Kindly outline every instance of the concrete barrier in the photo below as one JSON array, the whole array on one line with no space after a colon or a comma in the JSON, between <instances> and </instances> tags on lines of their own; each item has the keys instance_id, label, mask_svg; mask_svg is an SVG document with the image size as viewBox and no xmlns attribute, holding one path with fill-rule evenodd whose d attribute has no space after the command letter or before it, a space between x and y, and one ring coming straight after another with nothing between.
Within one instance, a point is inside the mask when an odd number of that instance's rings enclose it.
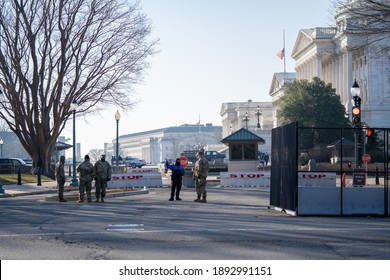
<instances>
[{"instance_id":1,"label":"concrete barrier","mask_svg":"<svg viewBox=\"0 0 390 280\"><path fill-rule=\"evenodd\" d=\"M367 188L351 187L342 188L338 187L310 187L298 187L298 215L340 215L341 213L344 215L384 215L385 211L384 196L385 192L383 187L369 187Z\"/></svg>"},{"instance_id":2,"label":"concrete barrier","mask_svg":"<svg viewBox=\"0 0 390 280\"><path fill-rule=\"evenodd\" d=\"M221 187L270 187L270 179L271 175L270 172L252 172L220 172Z\"/></svg>"},{"instance_id":3,"label":"concrete barrier","mask_svg":"<svg viewBox=\"0 0 390 280\"><path fill-rule=\"evenodd\" d=\"M145 168L147 167L143 167L141 168L133 169L129 169L128 168L127 173L156 173L161 174L158 167L151 167Z\"/></svg>"},{"instance_id":4,"label":"concrete barrier","mask_svg":"<svg viewBox=\"0 0 390 280\"><path fill-rule=\"evenodd\" d=\"M314 172L299 172L298 175L298 186L317 187L330 187L328 186L336 187L336 173Z\"/></svg>"},{"instance_id":5,"label":"concrete barrier","mask_svg":"<svg viewBox=\"0 0 390 280\"><path fill-rule=\"evenodd\" d=\"M110 188L141 188L145 187L150 188L163 187L162 178L160 173L156 172L150 172L146 169L141 171L143 169L134 169L130 172L125 174L115 174L111 176L111 181L108 182L107 187Z\"/></svg>"}]
</instances>

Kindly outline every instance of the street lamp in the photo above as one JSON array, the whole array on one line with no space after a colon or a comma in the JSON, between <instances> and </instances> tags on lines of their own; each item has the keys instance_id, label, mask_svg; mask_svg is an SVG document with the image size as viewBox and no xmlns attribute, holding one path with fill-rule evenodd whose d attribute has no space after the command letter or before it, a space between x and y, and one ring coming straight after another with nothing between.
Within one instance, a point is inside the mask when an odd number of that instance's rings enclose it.
<instances>
[{"instance_id":1,"label":"street lamp","mask_svg":"<svg viewBox=\"0 0 390 280\"><path fill-rule=\"evenodd\" d=\"M352 120L353 126L355 130L354 132L355 136L355 153L356 167L360 167L362 145L361 136L361 106L360 89L358 84L356 80L355 80L353 85L352 86L350 91L353 98L354 103L352 107Z\"/></svg>"},{"instance_id":2,"label":"street lamp","mask_svg":"<svg viewBox=\"0 0 390 280\"><path fill-rule=\"evenodd\" d=\"M248 119L248 114L246 111L245 116L243 119L244 122L245 120L246 126L245 124L246 128L247 129L248 129L248 125L249 117Z\"/></svg>"},{"instance_id":3,"label":"street lamp","mask_svg":"<svg viewBox=\"0 0 390 280\"><path fill-rule=\"evenodd\" d=\"M260 116L263 114L260 112L260 108L258 104L257 108L257 112L255 114L257 117L257 128L260 128Z\"/></svg>"},{"instance_id":4,"label":"street lamp","mask_svg":"<svg viewBox=\"0 0 390 280\"><path fill-rule=\"evenodd\" d=\"M76 176L76 132L75 128L76 124L75 119L76 121L76 111L78 107L78 103L77 103L76 99L74 99L71 104L71 109L73 112L73 176L71 184L73 186L78 186L78 180Z\"/></svg>"},{"instance_id":5,"label":"street lamp","mask_svg":"<svg viewBox=\"0 0 390 280\"><path fill-rule=\"evenodd\" d=\"M119 136L118 134L119 132L119 121L121 117L121 116L118 110L117 111L115 115L116 125L116 165L118 168L119 160L119 142L118 144L119 140L118 141Z\"/></svg>"},{"instance_id":6,"label":"street lamp","mask_svg":"<svg viewBox=\"0 0 390 280\"><path fill-rule=\"evenodd\" d=\"M3 139L0 139L1 155L2 158L3 156L3 146L4 142Z\"/></svg>"}]
</instances>

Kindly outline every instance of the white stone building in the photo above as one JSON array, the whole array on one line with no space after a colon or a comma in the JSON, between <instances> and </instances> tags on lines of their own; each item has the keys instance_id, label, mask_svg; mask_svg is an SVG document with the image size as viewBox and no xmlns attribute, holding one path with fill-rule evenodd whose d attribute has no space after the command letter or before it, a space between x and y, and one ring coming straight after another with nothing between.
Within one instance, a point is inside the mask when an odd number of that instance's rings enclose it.
<instances>
[{"instance_id":1,"label":"white stone building","mask_svg":"<svg viewBox=\"0 0 390 280\"><path fill-rule=\"evenodd\" d=\"M381 50L389 47L390 43L389 39L382 40L372 44L365 44L368 40L367 36L359 36L347 34L348 25L353 19L346 9L340 9L335 18L337 27L302 29L299 33L292 52L292 57L296 62L295 67L297 80L306 79L311 81L313 77L318 77L326 82L332 84L346 109L347 112L350 116L351 108L351 98L350 89L356 79L361 91L362 107L362 121L372 127L389 127L389 122L387 121L390 116L390 56L381 54ZM359 1L347 1L351 4Z\"/></svg>"},{"instance_id":2,"label":"white stone building","mask_svg":"<svg viewBox=\"0 0 390 280\"><path fill-rule=\"evenodd\" d=\"M245 128L264 139L266 144L259 146L259 151L268 154L271 152L271 131L273 127L273 110L271 102L253 102L251 99L246 102L228 102L222 104L220 114L222 118L222 136L224 138L237 131L242 128Z\"/></svg>"},{"instance_id":3,"label":"white stone building","mask_svg":"<svg viewBox=\"0 0 390 280\"><path fill-rule=\"evenodd\" d=\"M280 98L284 96L285 89L293 82L296 80L296 73L288 72L283 72L279 73L275 73L273 77L269 94L272 98L272 112L273 126L274 128L279 126L278 120L277 117L277 111L280 105Z\"/></svg>"},{"instance_id":4,"label":"white stone building","mask_svg":"<svg viewBox=\"0 0 390 280\"><path fill-rule=\"evenodd\" d=\"M123 157L128 156L143 158L147 163L158 164L164 161L165 158L174 159L180 156L180 152L197 148L203 148L207 150L221 149L225 146L220 142L222 139L222 127L209 124L186 124L180 126L170 127L123 135L118 138L119 146L119 155ZM115 156L115 151L116 139L113 139L111 143L106 146L106 153L108 157Z\"/></svg>"}]
</instances>

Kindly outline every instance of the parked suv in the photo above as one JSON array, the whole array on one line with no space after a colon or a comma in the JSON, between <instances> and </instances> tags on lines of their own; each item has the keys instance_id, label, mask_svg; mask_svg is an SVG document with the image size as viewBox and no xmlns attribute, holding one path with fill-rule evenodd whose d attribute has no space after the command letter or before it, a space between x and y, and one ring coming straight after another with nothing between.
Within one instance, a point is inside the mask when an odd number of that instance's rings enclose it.
<instances>
[{"instance_id":1,"label":"parked suv","mask_svg":"<svg viewBox=\"0 0 390 280\"><path fill-rule=\"evenodd\" d=\"M17 173L20 168L21 173L26 173L31 172L32 168L32 165L25 162L22 159L18 158L0 158L0 173L3 174L8 174Z\"/></svg>"},{"instance_id":2,"label":"parked suv","mask_svg":"<svg viewBox=\"0 0 390 280\"><path fill-rule=\"evenodd\" d=\"M126 157L124 161L127 166L131 166L133 168L137 167L140 168L145 165L146 165L146 164L145 160L134 157Z\"/></svg>"}]
</instances>

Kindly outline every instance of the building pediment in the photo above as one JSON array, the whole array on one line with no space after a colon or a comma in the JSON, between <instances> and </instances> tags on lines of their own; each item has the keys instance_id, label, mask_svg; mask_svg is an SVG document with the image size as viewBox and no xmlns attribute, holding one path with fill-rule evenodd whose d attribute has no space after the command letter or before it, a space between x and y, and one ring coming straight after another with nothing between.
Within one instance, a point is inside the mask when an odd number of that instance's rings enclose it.
<instances>
[{"instance_id":1,"label":"building pediment","mask_svg":"<svg viewBox=\"0 0 390 280\"><path fill-rule=\"evenodd\" d=\"M287 73L282 72L280 73L274 73L269 93L270 96L273 96L275 92L279 91L282 88L286 87L296 80L296 73L294 72L285 72Z\"/></svg>"},{"instance_id":2,"label":"building pediment","mask_svg":"<svg viewBox=\"0 0 390 280\"><path fill-rule=\"evenodd\" d=\"M315 29L313 28L309 29L304 29L300 30L296 41L292 52L292 57L294 58L312 44L314 40L314 38L312 35Z\"/></svg>"},{"instance_id":3,"label":"building pediment","mask_svg":"<svg viewBox=\"0 0 390 280\"><path fill-rule=\"evenodd\" d=\"M300 31L292 52L292 58L296 60L303 53L307 52L308 49L314 46L319 43L324 44L324 43L332 45L332 40L336 35L337 29L332 27L315 27L317 28L305 29L300 30Z\"/></svg>"}]
</instances>

